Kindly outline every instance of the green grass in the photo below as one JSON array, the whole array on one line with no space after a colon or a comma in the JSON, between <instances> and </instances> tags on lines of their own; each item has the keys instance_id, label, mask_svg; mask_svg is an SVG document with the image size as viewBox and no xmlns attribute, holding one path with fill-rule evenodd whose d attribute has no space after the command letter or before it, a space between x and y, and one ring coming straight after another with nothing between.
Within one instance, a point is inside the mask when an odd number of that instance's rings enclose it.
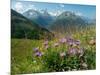
<instances>
[{"instance_id":1,"label":"green grass","mask_svg":"<svg viewBox=\"0 0 100 75\"><path fill-rule=\"evenodd\" d=\"M66 54L68 50L68 46L66 44L62 44L58 47L54 47L54 43L58 42L58 39L60 38L55 38L49 41L49 45L50 47L46 50L43 45L43 41L45 40L37 40L21 39L11 39L11 73L14 74L20 74L29 73L50 72L66 71L79 70L89 70L96 69L96 46L94 45L89 44L89 40L90 42L91 38L95 38L96 33L95 31L95 27L91 27L84 29L84 32L83 30L75 32L72 36L74 39L77 39L81 41L81 45L78 47L83 47L85 51L83 56L81 57L80 57L76 55L72 56L68 55L66 55L66 57L61 58L59 55L60 52L66 52ZM43 56L39 57L34 56L34 53L33 48L36 48L34 47L39 47L40 51L43 52ZM84 62L86 65L87 63L87 67L82 66L82 65L80 64Z\"/></svg>"}]
</instances>

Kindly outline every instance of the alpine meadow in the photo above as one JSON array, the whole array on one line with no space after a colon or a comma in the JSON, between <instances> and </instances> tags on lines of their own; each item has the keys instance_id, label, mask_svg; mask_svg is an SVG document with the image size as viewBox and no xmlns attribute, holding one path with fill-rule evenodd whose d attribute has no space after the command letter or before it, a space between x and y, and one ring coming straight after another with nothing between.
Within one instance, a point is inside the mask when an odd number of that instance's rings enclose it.
<instances>
[{"instance_id":1,"label":"alpine meadow","mask_svg":"<svg viewBox=\"0 0 100 75\"><path fill-rule=\"evenodd\" d=\"M74 4L54 3L39 2L29 1L20 1L12 0L11 3L11 73L12 75L19 74L25 74L38 73L57 72L79 71L88 70L95 70L96 68L96 6L92 5L82 5Z\"/></svg>"}]
</instances>

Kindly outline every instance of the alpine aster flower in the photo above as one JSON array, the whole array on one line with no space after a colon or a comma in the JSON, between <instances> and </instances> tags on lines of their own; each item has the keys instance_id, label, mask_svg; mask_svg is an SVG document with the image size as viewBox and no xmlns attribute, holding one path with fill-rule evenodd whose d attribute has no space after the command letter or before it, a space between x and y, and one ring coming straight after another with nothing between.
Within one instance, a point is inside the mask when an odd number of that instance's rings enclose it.
<instances>
[{"instance_id":1,"label":"alpine aster flower","mask_svg":"<svg viewBox=\"0 0 100 75\"><path fill-rule=\"evenodd\" d=\"M71 48L68 50L68 54L72 54L73 55L77 54L77 48Z\"/></svg>"},{"instance_id":2,"label":"alpine aster flower","mask_svg":"<svg viewBox=\"0 0 100 75\"><path fill-rule=\"evenodd\" d=\"M38 52L35 53L35 55L41 57L42 55L42 53L38 51Z\"/></svg>"},{"instance_id":3,"label":"alpine aster flower","mask_svg":"<svg viewBox=\"0 0 100 75\"><path fill-rule=\"evenodd\" d=\"M70 47L71 46L74 44L74 39L70 38L67 38L67 43Z\"/></svg>"},{"instance_id":4,"label":"alpine aster flower","mask_svg":"<svg viewBox=\"0 0 100 75\"><path fill-rule=\"evenodd\" d=\"M61 43L66 43L67 39L66 41L66 38L63 38L59 40Z\"/></svg>"}]
</instances>

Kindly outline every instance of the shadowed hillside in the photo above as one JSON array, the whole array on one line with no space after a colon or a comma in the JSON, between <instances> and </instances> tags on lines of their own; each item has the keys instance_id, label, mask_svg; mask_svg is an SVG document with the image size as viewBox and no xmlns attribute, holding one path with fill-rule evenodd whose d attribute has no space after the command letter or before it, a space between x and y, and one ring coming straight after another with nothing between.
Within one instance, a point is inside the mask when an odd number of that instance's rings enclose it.
<instances>
[{"instance_id":1,"label":"shadowed hillside","mask_svg":"<svg viewBox=\"0 0 100 75\"><path fill-rule=\"evenodd\" d=\"M52 36L53 38L53 34L46 29L41 27L33 21L32 23L29 19L28 19L20 14L13 10L11 10L11 37L14 38L21 38L34 39L38 39L49 38L49 40Z\"/></svg>"}]
</instances>

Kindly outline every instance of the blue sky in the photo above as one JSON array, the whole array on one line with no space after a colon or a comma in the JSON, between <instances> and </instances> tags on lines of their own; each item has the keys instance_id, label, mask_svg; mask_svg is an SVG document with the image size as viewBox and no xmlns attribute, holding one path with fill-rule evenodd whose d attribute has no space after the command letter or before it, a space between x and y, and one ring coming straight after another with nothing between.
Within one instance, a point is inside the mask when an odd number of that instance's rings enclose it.
<instances>
[{"instance_id":1,"label":"blue sky","mask_svg":"<svg viewBox=\"0 0 100 75\"><path fill-rule=\"evenodd\" d=\"M43 10L47 9L48 12L53 15L58 15L62 13L64 11L70 11L74 12L78 15L83 16L94 19L96 18L96 6L90 5L80 5L76 4L78 5L74 4L68 4L54 3L48 3L40 2L26 1L20 1L12 0L11 4L11 8L15 10L20 13L22 13L28 10L28 9L32 9L41 11L42 13L42 9Z\"/></svg>"}]
</instances>

